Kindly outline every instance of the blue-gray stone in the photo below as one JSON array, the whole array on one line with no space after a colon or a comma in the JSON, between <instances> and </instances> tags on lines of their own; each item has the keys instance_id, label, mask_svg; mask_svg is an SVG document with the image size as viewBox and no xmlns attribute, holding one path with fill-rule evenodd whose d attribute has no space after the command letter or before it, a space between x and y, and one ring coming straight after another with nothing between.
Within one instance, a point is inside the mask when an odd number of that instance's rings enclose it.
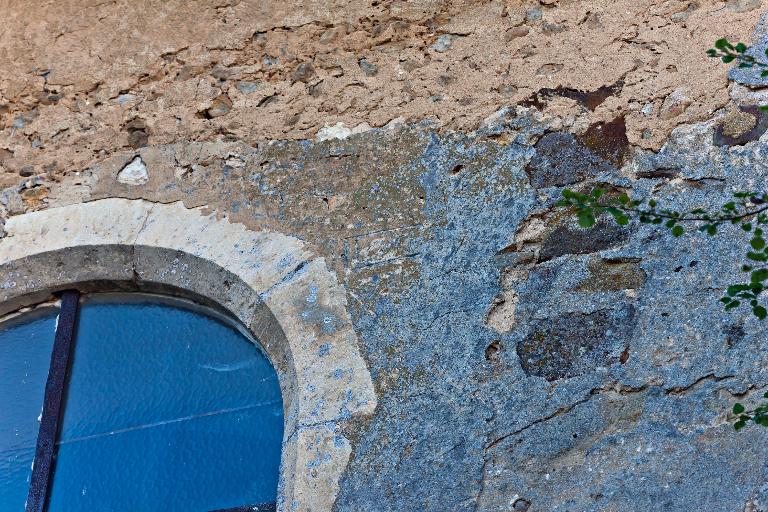
<instances>
[{"instance_id":1,"label":"blue-gray stone","mask_svg":"<svg viewBox=\"0 0 768 512\"><path fill-rule=\"evenodd\" d=\"M766 61L766 50L768 50L768 11L762 15L762 16L755 29L752 40L752 44L747 53L764 62ZM761 77L761 72L767 68L760 67L756 66L752 68L742 68L734 67L729 72L729 79L748 86L757 87L763 87L768 86L768 77Z\"/></svg>"},{"instance_id":2,"label":"blue-gray stone","mask_svg":"<svg viewBox=\"0 0 768 512\"><path fill-rule=\"evenodd\" d=\"M436 42L429 48L431 48L438 52L445 52L451 48L452 42L453 37L449 34L444 34L439 36Z\"/></svg>"}]
</instances>

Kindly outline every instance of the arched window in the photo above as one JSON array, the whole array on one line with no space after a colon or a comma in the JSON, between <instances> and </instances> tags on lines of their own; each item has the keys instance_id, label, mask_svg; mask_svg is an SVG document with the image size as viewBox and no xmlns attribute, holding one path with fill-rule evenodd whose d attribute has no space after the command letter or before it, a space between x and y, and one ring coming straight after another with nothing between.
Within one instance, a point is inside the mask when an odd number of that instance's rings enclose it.
<instances>
[{"instance_id":1,"label":"arched window","mask_svg":"<svg viewBox=\"0 0 768 512\"><path fill-rule=\"evenodd\" d=\"M189 302L152 295L107 294L79 297L75 291L64 294L60 316L53 308L43 308L11 318L0 325L0 510L26 510L79 511L269 510L276 499L283 428L283 406L276 374L269 361L243 331L225 317ZM68 320L78 307L77 319L66 351ZM45 467L46 441L55 446L50 471ZM49 417L56 408L57 392L62 394L56 418ZM56 374L62 366L69 369L65 380ZM53 434L50 430L50 420L57 420Z\"/></svg>"},{"instance_id":2,"label":"arched window","mask_svg":"<svg viewBox=\"0 0 768 512\"><path fill-rule=\"evenodd\" d=\"M377 401L370 373L359 349L357 335L347 308L347 295L337 276L311 246L294 237L264 229L253 230L207 208L188 208L182 203L169 204L117 198L107 198L11 216L3 225L7 235L0 239L0 316L47 301L53 292L76 288L84 292L145 292L187 298L226 313L256 339L268 355L279 380L284 417L276 502L290 509L323 512L333 510L340 482L352 459L353 447L349 436L360 432L375 411ZM42 400L31 398L33 438ZM45 366L58 360L46 348L43 375L59 375ZM177 466L172 484L181 486L190 478ZM233 466L221 470L222 461L211 458L205 467L231 473ZM54 467L51 490L57 494L60 476ZM4 499L3 478L10 473L0 467L0 500ZM52 445L42 444L39 448L53 451L55 434L45 430ZM17 444L0 445L0 465L6 453ZM129 357L149 357L145 351L128 349ZM68 325L63 308L58 323L60 332ZM40 426L47 426L51 414L42 414ZM33 473L44 473L44 464L35 463ZM0 402L0 421L5 420L5 402ZM180 507L186 510L204 510L207 505ZM152 503L149 510L174 510ZM240 506L240 510L262 510L266 507ZM207 375L228 374L205 368ZM174 378L168 370L156 378ZM254 476L248 483L255 486L261 477ZM63 420L73 401L65 403ZM85 485L85 497L96 491ZM0 388L7 386L0 372ZM173 496L184 496L186 486ZM11 324L2 323L0 317L0 331ZM255 455L247 463L256 464ZM27 473L30 465L21 465ZM184 395L181 384L177 393Z\"/></svg>"}]
</instances>

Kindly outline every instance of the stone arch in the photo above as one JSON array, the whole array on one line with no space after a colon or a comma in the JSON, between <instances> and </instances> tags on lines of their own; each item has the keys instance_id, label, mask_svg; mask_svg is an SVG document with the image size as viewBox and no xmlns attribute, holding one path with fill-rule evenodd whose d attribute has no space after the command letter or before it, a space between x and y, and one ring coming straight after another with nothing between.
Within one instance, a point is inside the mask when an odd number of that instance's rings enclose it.
<instances>
[{"instance_id":1,"label":"stone arch","mask_svg":"<svg viewBox=\"0 0 768 512\"><path fill-rule=\"evenodd\" d=\"M313 254L306 244L293 237L269 231L253 231L201 209L186 209L181 203L165 204L113 198L23 214L8 219L5 228L8 234L0 240L0 315L50 299L52 291L75 287L84 292L130 290L170 294L190 298L226 312L240 322L260 342L278 372L285 409L285 424L278 504L279 510L323 511L332 509L340 479L351 456L351 446L342 429L357 417L371 415L377 403L370 374L358 350L357 339L346 305L346 293L322 258Z\"/></svg>"}]
</instances>

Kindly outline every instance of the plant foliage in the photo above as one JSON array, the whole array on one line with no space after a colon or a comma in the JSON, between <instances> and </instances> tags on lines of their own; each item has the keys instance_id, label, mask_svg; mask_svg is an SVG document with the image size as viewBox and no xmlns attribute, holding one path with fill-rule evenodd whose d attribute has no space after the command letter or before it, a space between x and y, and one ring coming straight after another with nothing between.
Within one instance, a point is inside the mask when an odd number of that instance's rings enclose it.
<instances>
[{"instance_id":1,"label":"plant foliage","mask_svg":"<svg viewBox=\"0 0 768 512\"><path fill-rule=\"evenodd\" d=\"M556 206L571 208L582 228L594 227L597 218L603 215L610 215L618 225L626 226L633 222L654 225L669 231L672 236L678 238L690 231L698 231L713 237L721 233L721 227L725 224L739 225L744 234L744 258L741 268L744 278L732 283L727 287L723 296L719 299L726 311L742 307L749 307L753 315L760 320L766 319L768 312L763 294L768 288L768 194L758 191L747 191L733 192L731 200L716 208L681 211L661 208L656 199L636 199L625 193L618 195L608 194L605 189L595 188L587 194L565 188ZM739 68L761 68L761 77L768 77L768 62L762 61L747 53L749 48L743 43L734 44L726 39L719 39L706 54L727 64L737 62ZM733 406L733 427L740 431L749 421L768 428L768 400L748 411L740 402ZM761 110L768 110L768 106L761 106ZM768 392L762 396L768 399Z\"/></svg>"}]
</instances>

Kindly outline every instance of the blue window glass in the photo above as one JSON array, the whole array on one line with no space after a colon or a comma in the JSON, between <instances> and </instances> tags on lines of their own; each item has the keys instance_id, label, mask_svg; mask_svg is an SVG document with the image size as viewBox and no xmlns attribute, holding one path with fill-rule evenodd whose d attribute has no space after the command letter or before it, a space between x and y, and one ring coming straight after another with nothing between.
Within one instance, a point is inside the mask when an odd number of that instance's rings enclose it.
<instances>
[{"instance_id":1,"label":"blue window glass","mask_svg":"<svg viewBox=\"0 0 768 512\"><path fill-rule=\"evenodd\" d=\"M276 373L259 348L230 323L210 311L185 302L144 295L88 296L81 302L48 509L52 512L105 511L203 511L276 501L283 426L282 401ZM38 391L33 409L34 434L42 401L42 390ZM41 380L44 387L51 344L48 340ZM30 455L22 478L28 479ZM0 390L0 406L8 403ZM34 455L34 435L31 444Z\"/></svg>"},{"instance_id":2,"label":"blue window glass","mask_svg":"<svg viewBox=\"0 0 768 512\"><path fill-rule=\"evenodd\" d=\"M19 316L0 324L0 511L22 511L26 501L39 426L38 418L41 413L55 330L57 310L51 307Z\"/></svg>"}]
</instances>

